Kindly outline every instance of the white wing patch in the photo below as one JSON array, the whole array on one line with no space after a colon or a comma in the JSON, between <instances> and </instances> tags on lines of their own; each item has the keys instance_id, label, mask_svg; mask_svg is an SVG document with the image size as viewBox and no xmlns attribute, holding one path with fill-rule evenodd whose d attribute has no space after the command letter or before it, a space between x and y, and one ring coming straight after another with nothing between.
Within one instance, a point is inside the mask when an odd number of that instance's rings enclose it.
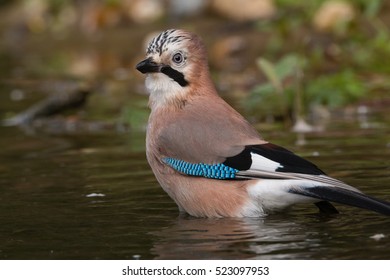
<instances>
[{"instance_id":1,"label":"white wing patch","mask_svg":"<svg viewBox=\"0 0 390 280\"><path fill-rule=\"evenodd\" d=\"M266 212L270 212L283 210L283 209L298 203L312 203L320 200L300 195L294 194L289 192L290 188L313 187L317 186L316 182L306 180L297 180L293 179L289 180L273 180L260 180L256 181L248 187L248 192L250 199L251 205L257 205Z\"/></svg>"},{"instance_id":2,"label":"white wing patch","mask_svg":"<svg viewBox=\"0 0 390 280\"><path fill-rule=\"evenodd\" d=\"M250 170L255 170L270 171L274 172L275 171L279 168L283 168L283 167L280 163L276 162L258 154L254 153L251 152L252 166L251 164Z\"/></svg>"},{"instance_id":3,"label":"white wing patch","mask_svg":"<svg viewBox=\"0 0 390 280\"><path fill-rule=\"evenodd\" d=\"M236 178L253 178L251 179L261 178L291 179L312 181L318 185L327 185L341 188L357 192L362 192L357 189L343 182L328 176L324 175L314 175L301 173L287 172L279 172L275 170L281 169L285 166L277 162L255 153L251 153L252 164L249 170L238 171Z\"/></svg>"}]
</instances>

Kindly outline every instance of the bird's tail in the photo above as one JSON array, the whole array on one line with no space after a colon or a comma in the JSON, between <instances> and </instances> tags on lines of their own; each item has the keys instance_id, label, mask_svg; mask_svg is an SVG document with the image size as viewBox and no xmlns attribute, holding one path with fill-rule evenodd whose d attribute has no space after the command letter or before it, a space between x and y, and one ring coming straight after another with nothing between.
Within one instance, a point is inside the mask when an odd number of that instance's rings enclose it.
<instances>
[{"instance_id":1,"label":"bird's tail","mask_svg":"<svg viewBox=\"0 0 390 280\"><path fill-rule=\"evenodd\" d=\"M386 215L390 216L390 203L382 200L371 197L365 194L342 188L333 187L325 186L318 186L314 187L309 187L293 188L288 191L291 193L302 195L326 201L334 202L370 210Z\"/></svg>"}]
</instances>

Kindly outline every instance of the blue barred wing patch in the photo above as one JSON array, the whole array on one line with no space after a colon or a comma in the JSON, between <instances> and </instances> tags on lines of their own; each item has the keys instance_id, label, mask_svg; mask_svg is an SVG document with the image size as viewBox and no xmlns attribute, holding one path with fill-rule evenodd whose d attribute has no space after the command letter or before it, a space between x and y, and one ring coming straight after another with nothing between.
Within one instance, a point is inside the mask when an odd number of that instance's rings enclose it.
<instances>
[{"instance_id":1,"label":"blue barred wing patch","mask_svg":"<svg viewBox=\"0 0 390 280\"><path fill-rule=\"evenodd\" d=\"M179 172L187 175L203 177L215 179L234 179L236 174L239 170L225 165L221 163L217 164L190 163L185 161L172 158L164 158L163 161L168 165L174 169Z\"/></svg>"}]
</instances>

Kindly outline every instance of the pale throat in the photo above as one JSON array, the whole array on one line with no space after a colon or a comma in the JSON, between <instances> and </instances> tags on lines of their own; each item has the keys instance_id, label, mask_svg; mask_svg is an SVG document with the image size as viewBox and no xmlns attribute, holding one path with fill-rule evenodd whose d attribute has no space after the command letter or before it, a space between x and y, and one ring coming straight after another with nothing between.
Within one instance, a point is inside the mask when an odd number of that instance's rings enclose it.
<instances>
[{"instance_id":1,"label":"pale throat","mask_svg":"<svg viewBox=\"0 0 390 280\"><path fill-rule=\"evenodd\" d=\"M189 90L189 87L183 87L169 77L164 74L160 73L154 73L152 74L148 74L145 80L145 86L150 96L149 98L151 107L156 107L166 105L166 104L184 99L187 94Z\"/></svg>"}]
</instances>

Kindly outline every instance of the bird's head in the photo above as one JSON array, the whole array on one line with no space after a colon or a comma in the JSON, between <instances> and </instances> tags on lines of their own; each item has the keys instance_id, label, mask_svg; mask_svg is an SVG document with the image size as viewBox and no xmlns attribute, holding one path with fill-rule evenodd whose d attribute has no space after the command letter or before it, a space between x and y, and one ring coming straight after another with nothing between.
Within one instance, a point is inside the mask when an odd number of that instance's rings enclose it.
<instances>
[{"instance_id":1,"label":"bird's head","mask_svg":"<svg viewBox=\"0 0 390 280\"><path fill-rule=\"evenodd\" d=\"M164 104L185 100L189 95L194 93L202 85L209 81L209 74L207 60L207 54L202 40L196 35L187 31L170 29L163 32L156 36L149 44L146 51L146 59L137 64L136 69L142 73L147 75L145 84L150 96L151 106L166 105Z\"/></svg>"}]
</instances>

